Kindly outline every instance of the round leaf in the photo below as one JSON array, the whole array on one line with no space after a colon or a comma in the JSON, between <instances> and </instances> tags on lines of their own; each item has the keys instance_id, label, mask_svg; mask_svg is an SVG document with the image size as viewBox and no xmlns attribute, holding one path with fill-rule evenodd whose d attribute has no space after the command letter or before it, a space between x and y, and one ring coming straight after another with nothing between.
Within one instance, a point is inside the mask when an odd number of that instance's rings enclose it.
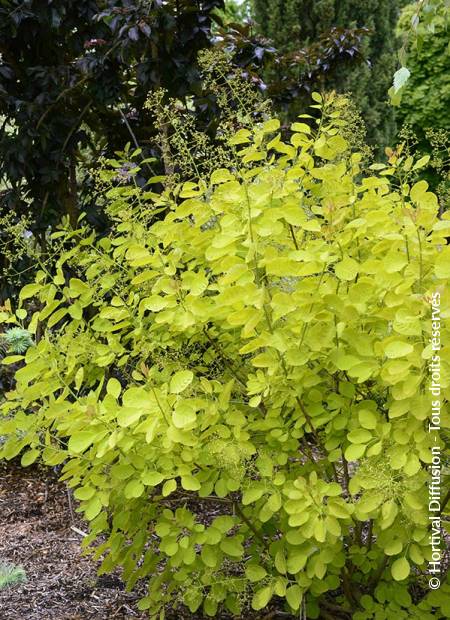
<instances>
[{"instance_id":1,"label":"round leaf","mask_svg":"<svg viewBox=\"0 0 450 620\"><path fill-rule=\"evenodd\" d=\"M286 599L291 608L295 610L299 610L302 600L303 594L301 588L297 584L290 587L286 589Z\"/></svg>"},{"instance_id":2,"label":"round leaf","mask_svg":"<svg viewBox=\"0 0 450 620\"><path fill-rule=\"evenodd\" d=\"M402 341L392 341L385 346L384 351L387 357L393 359L403 357L409 355L413 350L413 346L409 343Z\"/></svg>"},{"instance_id":3,"label":"round leaf","mask_svg":"<svg viewBox=\"0 0 450 620\"><path fill-rule=\"evenodd\" d=\"M172 418L173 423L176 428L182 429L190 427L195 424L196 420L196 413L192 406L186 402L180 402L176 407L173 413Z\"/></svg>"},{"instance_id":4,"label":"round leaf","mask_svg":"<svg viewBox=\"0 0 450 620\"><path fill-rule=\"evenodd\" d=\"M235 538L226 538L221 541L220 546L221 550L228 555L235 557L242 557L243 553L244 553L244 549L241 543Z\"/></svg>"},{"instance_id":5,"label":"round leaf","mask_svg":"<svg viewBox=\"0 0 450 620\"><path fill-rule=\"evenodd\" d=\"M257 582L264 578L267 574L266 570L261 566L257 564L249 564L245 569L245 573L250 582Z\"/></svg>"},{"instance_id":6,"label":"round leaf","mask_svg":"<svg viewBox=\"0 0 450 620\"><path fill-rule=\"evenodd\" d=\"M255 610L260 610L266 607L272 597L273 591L271 586L266 586L255 593L253 597L251 606Z\"/></svg>"},{"instance_id":7,"label":"round leaf","mask_svg":"<svg viewBox=\"0 0 450 620\"><path fill-rule=\"evenodd\" d=\"M144 485L138 480L132 480L126 485L124 493L125 497L129 499L133 498L137 498L141 496L144 491Z\"/></svg>"},{"instance_id":8,"label":"round leaf","mask_svg":"<svg viewBox=\"0 0 450 620\"><path fill-rule=\"evenodd\" d=\"M393 577L396 581L400 581L404 580L409 576L410 572L410 564L406 558L399 558L392 564L391 571Z\"/></svg>"},{"instance_id":9,"label":"round leaf","mask_svg":"<svg viewBox=\"0 0 450 620\"><path fill-rule=\"evenodd\" d=\"M193 380L194 376L192 372L188 370L184 370L176 373L172 376L170 383L170 392L177 394L183 392L190 384Z\"/></svg>"},{"instance_id":10,"label":"round leaf","mask_svg":"<svg viewBox=\"0 0 450 620\"><path fill-rule=\"evenodd\" d=\"M21 466L26 467L30 465L36 461L40 454L40 451L37 449L31 449L24 453L21 458Z\"/></svg>"}]
</instances>

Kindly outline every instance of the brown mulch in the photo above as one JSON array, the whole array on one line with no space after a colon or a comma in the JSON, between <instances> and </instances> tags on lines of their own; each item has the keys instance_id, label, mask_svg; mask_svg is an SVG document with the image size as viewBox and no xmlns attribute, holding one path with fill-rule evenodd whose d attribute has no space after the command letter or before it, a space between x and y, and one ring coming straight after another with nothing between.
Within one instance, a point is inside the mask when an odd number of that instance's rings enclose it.
<instances>
[{"instance_id":1,"label":"brown mulch","mask_svg":"<svg viewBox=\"0 0 450 620\"><path fill-rule=\"evenodd\" d=\"M98 563L88 556L83 556L80 543L84 535L71 528L87 532L87 526L74 511L76 504L69 496L65 485L59 482L52 470L33 465L23 469L20 464L0 462L0 561L22 566L26 570L27 582L14 585L0 591L0 620L148 620L148 615L137 610L137 602L143 595L143 591L126 592L119 572L98 577L97 573ZM293 617L277 610L265 611L258 614L245 614L246 620L264 620ZM203 615L177 609L167 614L167 620L206 620ZM215 620L229 620L229 615L223 615Z\"/></svg>"}]
</instances>

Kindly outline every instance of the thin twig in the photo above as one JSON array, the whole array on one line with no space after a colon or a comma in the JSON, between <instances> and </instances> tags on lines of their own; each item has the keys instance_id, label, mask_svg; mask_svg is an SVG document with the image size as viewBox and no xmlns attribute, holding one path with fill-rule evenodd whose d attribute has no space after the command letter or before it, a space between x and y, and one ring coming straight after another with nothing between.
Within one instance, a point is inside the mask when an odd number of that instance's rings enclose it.
<instances>
[{"instance_id":1,"label":"thin twig","mask_svg":"<svg viewBox=\"0 0 450 620\"><path fill-rule=\"evenodd\" d=\"M269 546L267 542L263 537L261 534L255 527L250 520L246 517L237 503L235 503L233 508L237 511L236 512L242 519L251 530L264 546L268 550Z\"/></svg>"},{"instance_id":2,"label":"thin twig","mask_svg":"<svg viewBox=\"0 0 450 620\"><path fill-rule=\"evenodd\" d=\"M85 114L91 105L93 101L91 98L84 107L80 114L71 128L69 132L61 149L61 158L63 154L71 137L79 125Z\"/></svg>"},{"instance_id":3,"label":"thin twig","mask_svg":"<svg viewBox=\"0 0 450 620\"><path fill-rule=\"evenodd\" d=\"M75 523L75 517L71 495L71 491L68 486L67 488L66 486L67 495L68 499L69 509L71 517L72 524L74 525Z\"/></svg>"},{"instance_id":4,"label":"thin twig","mask_svg":"<svg viewBox=\"0 0 450 620\"><path fill-rule=\"evenodd\" d=\"M348 495L350 495L349 488L350 478L348 468L348 463L344 455L343 449L342 451L342 457L343 471L344 477L345 489Z\"/></svg>"},{"instance_id":5,"label":"thin twig","mask_svg":"<svg viewBox=\"0 0 450 620\"><path fill-rule=\"evenodd\" d=\"M369 525L367 539L367 550L370 551L372 546L372 541L373 523L373 519L370 519L369 521Z\"/></svg>"},{"instance_id":6,"label":"thin twig","mask_svg":"<svg viewBox=\"0 0 450 620\"><path fill-rule=\"evenodd\" d=\"M74 526L72 526L69 528L78 534L84 537L88 536L88 534L82 530Z\"/></svg>"},{"instance_id":7,"label":"thin twig","mask_svg":"<svg viewBox=\"0 0 450 620\"><path fill-rule=\"evenodd\" d=\"M141 148L133 131L128 121L128 120L122 110L119 107L119 111L120 115L126 126L128 131L130 134L137 150ZM152 175L152 176L156 176L156 173L147 161L146 165L149 171Z\"/></svg>"},{"instance_id":8,"label":"thin twig","mask_svg":"<svg viewBox=\"0 0 450 620\"><path fill-rule=\"evenodd\" d=\"M388 563L389 559L389 557L385 555L379 567L373 575L371 579L370 578L368 586L372 592L376 587Z\"/></svg>"}]
</instances>

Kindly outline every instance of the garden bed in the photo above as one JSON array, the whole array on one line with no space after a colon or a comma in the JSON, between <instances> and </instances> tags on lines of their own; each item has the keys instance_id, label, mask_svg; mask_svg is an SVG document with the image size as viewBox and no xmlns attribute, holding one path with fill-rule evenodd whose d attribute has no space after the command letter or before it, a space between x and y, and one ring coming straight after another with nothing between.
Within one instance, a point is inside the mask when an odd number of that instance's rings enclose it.
<instances>
[{"instance_id":1,"label":"garden bed","mask_svg":"<svg viewBox=\"0 0 450 620\"><path fill-rule=\"evenodd\" d=\"M52 470L33 466L24 469L17 463L0 463L0 561L23 566L27 575L27 581L0 591L0 620L148 620L148 616L137 610L137 602L142 595L138 588L132 593L125 592L123 583L118 573L98 577L96 572L98 564L88 557L82 555L81 542L86 525L74 511L76 504L69 496L65 485L57 481L57 477ZM290 619L290 615L276 610L266 611L257 614L245 615L246 620ZM203 615L189 613L178 609L168 613L167 620L203 620ZM222 620L229 620L229 616L223 616Z\"/></svg>"},{"instance_id":2,"label":"garden bed","mask_svg":"<svg viewBox=\"0 0 450 620\"><path fill-rule=\"evenodd\" d=\"M83 536L75 530L83 531L85 526L71 508L66 486L58 482L52 470L35 467L24 469L14 464L0 465L0 560L24 566L28 580L0 592L0 615L2 620L126 620L145 617L135 609L139 593L125 593L119 574L98 577L96 573L97 564L87 557L83 557L80 544Z\"/></svg>"}]
</instances>

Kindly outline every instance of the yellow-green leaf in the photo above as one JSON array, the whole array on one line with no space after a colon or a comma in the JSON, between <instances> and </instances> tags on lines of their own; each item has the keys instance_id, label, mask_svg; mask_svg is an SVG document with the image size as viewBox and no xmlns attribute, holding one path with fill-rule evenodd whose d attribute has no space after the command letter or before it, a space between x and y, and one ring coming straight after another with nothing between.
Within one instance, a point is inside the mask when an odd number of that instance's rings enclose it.
<instances>
[{"instance_id":1,"label":"yellow-green leaf","mask_svg":"<svg viewBox=\"0 0 450 620\"><path fill-rule=\"evenodd\" d=\"M183 392L191 383L194 377L192 371L188 370L179 371L172 376L170 383L170 392L177 394Z\"/></svg>"},{"instance_id":2,"label":"yellow-green leaf","mask_svg":"<svg viewBox=\"0 0 450 620\"><path fill-rule=\"evenodd\" d=\"M409 576L410 572L410 564L406 558L400 558L393 562L391 569L392 577L397 581L403 581Z\"/></svg>"}]
</instances>

